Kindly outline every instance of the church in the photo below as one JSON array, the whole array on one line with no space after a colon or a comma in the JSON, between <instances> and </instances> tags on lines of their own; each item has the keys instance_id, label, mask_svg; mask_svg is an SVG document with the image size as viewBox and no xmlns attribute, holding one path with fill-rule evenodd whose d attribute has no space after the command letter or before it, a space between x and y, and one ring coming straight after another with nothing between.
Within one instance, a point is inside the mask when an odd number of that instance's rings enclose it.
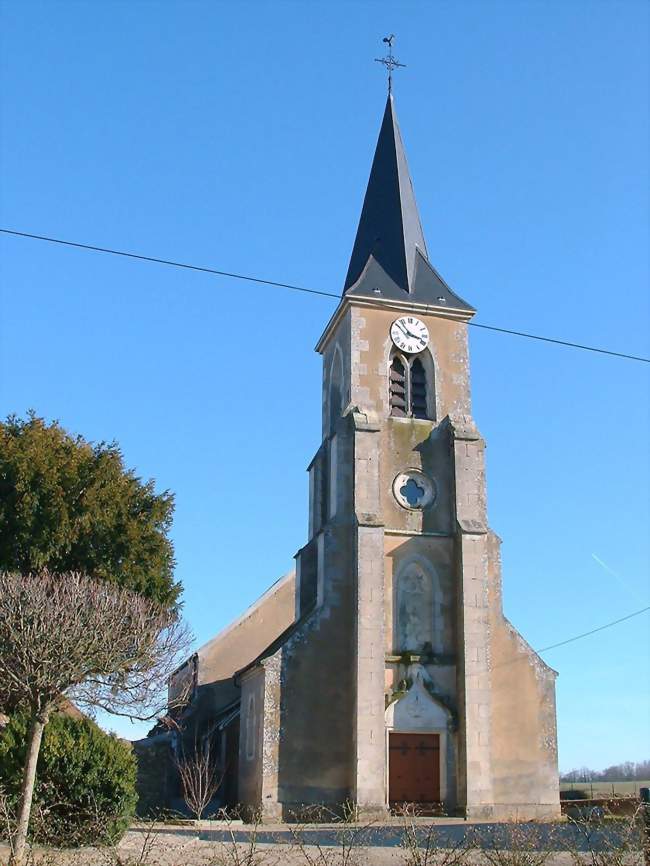
<instances>
[{"instance_id":1,"label":"church","mask_svg":"<svg viewBox=\"0 0 650 866\"><path fill-rule=\"evenodd\" d=\"M315 348L322 357L322 440L309 466L309 538L295 556L295 569L278 580L251 608L185 662L170 682L170 701L183 692L190 695L170 731L158 729L135 745L140 759L140 793L143 804L169 806L180 803L180 785L174 763L190 738L215 758L223 776L217 804L241 805L266 821L286 820L312 806L335 810L350 802L365 816L381 816L402 805L474 818L538 818L559 816L555 694L555 675L502 613L499 537L489 528L486 510L485 445L471 413L468 325L476 310L449 287L429 259L392 96L389 92L342 297Z\"/></svg>"}]
</instances>

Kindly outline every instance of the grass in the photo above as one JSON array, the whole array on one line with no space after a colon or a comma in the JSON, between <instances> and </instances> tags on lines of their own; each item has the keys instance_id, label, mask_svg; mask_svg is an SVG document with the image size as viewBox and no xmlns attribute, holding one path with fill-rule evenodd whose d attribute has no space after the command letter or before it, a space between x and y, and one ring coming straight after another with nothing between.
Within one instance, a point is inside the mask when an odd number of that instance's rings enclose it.
<instances>
[{"instance_id":1,"label":"grass","mask_svg":"<svg viewBox=\"0 0 650 866\"><path fill-rule=\"evenodd\" d=\"M609 781L565 782L560 783L560 791L573 790L584 790L589 798L604 798L608 797L638 795L640 787L646 787L650 788L650 781Z\"/></svg>"}]
</instances>

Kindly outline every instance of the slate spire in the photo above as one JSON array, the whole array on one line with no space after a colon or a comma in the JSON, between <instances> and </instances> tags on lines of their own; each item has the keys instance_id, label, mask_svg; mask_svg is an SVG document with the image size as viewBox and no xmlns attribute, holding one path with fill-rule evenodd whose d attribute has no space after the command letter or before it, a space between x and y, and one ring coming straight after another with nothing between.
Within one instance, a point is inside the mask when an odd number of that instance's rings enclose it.
<instances>
[{"instance_id":1,"label":"slate spire","mask_svg":"<svg viewBox=\"0 0 650 866\"><path fill-rule=\"evenodd\" d=\"M393 96L389 94L386 105L345 286L345 291L355 283L372 254L390 277L405 291L409 291L409 286L412 281L416 246L426 255L426 248L395 111Z\"/></svg>"},{"instance_id":2,"label":"slate spire","mask_svg":"<svg viewBox=\"0 0 650 866\"><path fill-rule=\"evenodd\" d=\"M425 241L394 105L393 95L389 92L343 293L398 298L435 305L474 310L453 293L429 263Z\"/></svg>"}]
</instances>

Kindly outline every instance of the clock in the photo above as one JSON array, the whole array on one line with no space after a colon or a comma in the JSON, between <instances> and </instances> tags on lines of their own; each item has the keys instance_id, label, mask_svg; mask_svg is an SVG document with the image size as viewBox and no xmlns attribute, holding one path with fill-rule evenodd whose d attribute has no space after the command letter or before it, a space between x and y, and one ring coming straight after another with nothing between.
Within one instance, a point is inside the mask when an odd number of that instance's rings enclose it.
<instances>
[{"instance_id":1,"label":"clock","mask_svg":"<svg viewBox=\"0 0 650 866\"><path fill-rule=\"evenodd\" d=\"M427 327L422 321L415 317L409 316L403 316L392 323L390 330L390 335L393 342L399 349L410 354L418 353L424 350L428 344L429 340L429 333Z\"/></svg>"}]
</instances>

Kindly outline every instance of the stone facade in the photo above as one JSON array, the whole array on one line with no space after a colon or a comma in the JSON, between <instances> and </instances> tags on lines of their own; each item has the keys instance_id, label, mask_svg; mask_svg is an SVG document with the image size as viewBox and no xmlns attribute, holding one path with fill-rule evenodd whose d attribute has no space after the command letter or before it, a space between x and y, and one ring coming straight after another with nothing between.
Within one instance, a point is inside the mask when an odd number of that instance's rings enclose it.
<instances>
[{"instance_id":1,"label":"stone facade","mask_svg":"<svg viewBox=\"0 0 650 866\"><path fill-rule=\"evenodd\" d=\"M265 624L262 630L229 629L197 653L194 676L204 695L201 714L188 708L210 733L219 729L219 720L238 727L238 758L229 796L269 821L292 817L309 805L335 810L348 800L369 816L384 815L392 802L436 803L447 812L476 818L559 816L554 673L529 646L502 613L499 540L489 528L486 509L485 446L471 413L467 324L475 311L450 290L428 261L393 106L389 97L352 260L368 262L359 275L351 264L346 290L316 349L323 357L321 443L309 467L309 539L296 556L296 571L255 607L252 615ZM405 314L429 335L426 347L397 356L391 328ZM414 381L399 378L417 359L418 403L414 411ZM387 202L393 202L401 218L387 219Z\"/></svg>"},{"instance_id":2,"label":"stone facade","mask_svg":"<svg viewBox=\"0 0 650 866\"><path fill-rule=\"evenodd\" d=\"M466 322L421 314L436 350L429 363L436 374L435 411L440 421L390 417L388 402L389 326L399 311L382 302L358 304L350 298L333 319L318 347L323 355L323 442L311 466L310 540L297 556L297 623L288 640L256 664L265 669L263 777L274 780L261 799L250 798L269 819L285 816L306 803L335 804L348 797L369 814L384 811L389 803L387 735L396 730L437 732L441 739L441 796L445 809L474 817L543 816L559 814L555 734L554 673L528 646L502 615L498 541L487 525L483 441L471 417ZM434 482L435 499L430 509L405 509L395 496L392 480L405 468L422 472ZM414 688L428 705L418 718L409 713ZM242 714L246 713L246 683L243 679ZM255 665L244 675L254 682Z\"/></svg>"}]
</instances>

